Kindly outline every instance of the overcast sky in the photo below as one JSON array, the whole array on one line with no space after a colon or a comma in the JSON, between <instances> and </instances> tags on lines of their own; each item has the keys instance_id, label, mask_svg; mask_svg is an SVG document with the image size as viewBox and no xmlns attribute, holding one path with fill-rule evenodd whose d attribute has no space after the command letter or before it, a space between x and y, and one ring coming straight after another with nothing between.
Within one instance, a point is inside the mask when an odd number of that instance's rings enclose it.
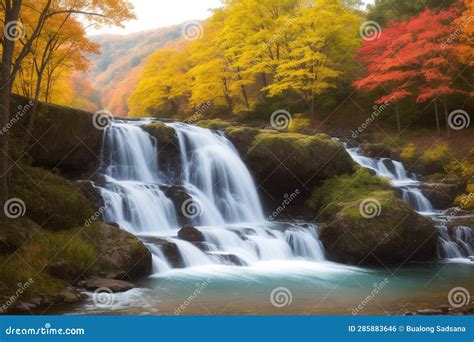
<instances>
[{"instance_id":1,"label":"overcast sky","mask_svg":"<svg viewBox=\"0 0 474 342\"><path fill-rule=\"evenodd\" d=\"M130 21L125 24L125 28L107 27L97 30L90 31L89 34L104 34L102 33L126 34L156 28L169 26L192 20L200 20L208 18L212 14L210 10L221 6L221 0L129 0L134 6L137 20ZM364 0L365 3L373 3L373 0Z\"/></svg>"}]
</instances>

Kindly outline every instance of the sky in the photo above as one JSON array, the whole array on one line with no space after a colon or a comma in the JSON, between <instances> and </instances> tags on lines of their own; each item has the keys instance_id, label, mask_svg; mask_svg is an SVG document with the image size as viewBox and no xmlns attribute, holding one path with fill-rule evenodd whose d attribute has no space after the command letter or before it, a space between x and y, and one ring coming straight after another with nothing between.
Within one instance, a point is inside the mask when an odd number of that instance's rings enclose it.
<instances>
[{"instance_id":1,"label":"sky","mask_svg":"<svg viewBox=\"0 0 474 342\"><path fill-rule=\"evenodd\" d=\"M221 0L129 0L134 6L137 20L130 21L125 24L125 28L111 27L105 27L98 30L91 30L87 33L91 35L110 33L111 34L127 34L150 29L170 26L191 20L202 20L207 18L213 13L209 10L221 6ZM373 3L374 0L364 0L365 3Z\"/></svg>"}]
</instances>

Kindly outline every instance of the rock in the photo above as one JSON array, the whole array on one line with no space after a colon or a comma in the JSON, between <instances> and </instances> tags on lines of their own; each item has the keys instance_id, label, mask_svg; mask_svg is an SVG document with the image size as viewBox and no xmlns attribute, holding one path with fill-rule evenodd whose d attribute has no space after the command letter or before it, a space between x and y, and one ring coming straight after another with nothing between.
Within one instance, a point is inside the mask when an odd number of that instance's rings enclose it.
<instances>
[{"instance_id":1,"label":"rock","mask_svg":"<svg viewBox=\"0 0 474 342\"><path fill-rule=\"evenodd\" d=\"M38 306L32 303L24 302L20 302L15 306L14 310L23 311L30 311L35 309Z\"/></svg>"},{"instance_id":2,"label":"rock","mask_svg":"<svg viewBox=\"0 0 474 342\"><path fill-rule=\"evenodd\" d=\"M132 234L120 228L101 222L97 232L101 238L92 240L99 250L99 256L95 268L99 271L107 268L107 273L125 274L123 279L132 279L149 275L152 268L152 257L150 252L138 238ZM85 237L91 239L89 235L85 234Z\"/></svg>"},{"instance_id":3,"label":"rock","mask_svg":"<svg viewBox=\"0 0 474 342\"><path fill-rule=\"evenodd\" d=\"M166 125L160 121L154 121L144 125L143 124L142 129L152 136L159 142L160 146L167 144L173 143L177 143L177 138L175 132L173 128Z\"/></svg>"},{"instance_id":4,"label":"rock","mask_svg":"<svg viewBox=\"0 0 474 342\"><path fill-rule=\"evenodd\" d=\"M178 236L180 239L195 243L204 242L204 239L205 240L203 235L199 230L194 227L190 225L185 225L178 231Z\"/></svg>"},{"instance_id":5,"label":"rock","mask_svg":"<svg viewBox=\"0 0 474 342\"><path fill-rule=\"evenodd\" d=\"M474 262L474 256L469 256L469 260Z\"/></svg>"},{"instance_id":6,"label":"rock","mask_svg":"<svg viewBox=\"0 0 474 342\"><path fill-rule=\"evenodd\" d=\"M164 193L173 203L176 209L176 213L180 224L185 224L189 222L189 218L184 215L185 211L182 208L186 205L187 201L192 201L192 198L186 191L183 186L161 186L160 188Z\"/></svg>"},{"instance_id":7,"label":"rock","mask_svg":"<svg viewBox=\"0 0 474 342\"><path fill-rule=\"evenodd\" d=\"M318 209L318 218L321 222L320 229L320 238L325 248L327 256L332 260L343 263L382 266L395 265L399 266L411 261L430 261L436 259L437 241L438 233L431 220L419 214L407 203L397 197L394 191L387 182L377 177L370 176L365 170L359 170L351 176L345 175L326 181L320 188L316 188L310 201L312 206Z\"/></svg>"},{"instance_id":8,"label":"rock","mask_svg":"<svg viewBox=\"0 0 474 342\"><path fill-rule=\"evenodd\" d=\"M360 146L365 155L374 158L388 158L396 160L400 160L400 154L401 150L395 146L396 144L391 145L383 143L364 143L360 145Z\"/></svg>"},{"instance_id":9,"label":"rock","mask_svg":"<svg viewBox=\"0 0 474 342\"><path fill-rule=\"evenodd\" d=\"M447 182L429 183L420 183L420 189L424 195L429 199L435 209L445 209L453 206L455 198L464 191L465 187L465 183L463 181L459 181L449 182L450 180L445 181Z\"/></svg>"},{"instance_id":10,"label":"rock","mask_svg":"<svg viewBox=\"0 0 474 342\"><path fill-rule=\"evenodd\" d=\"M95 185L94 187L94 182L86 180L86 181L80 180L82 181L76 181L75 183L82 191L82 192L87 199L91 202L93 207L95 208L99 208L104 206L104 202L99 189Z\"/></svg>"},{"instance_id":11,"label":"rock","mask_svg":"<svg viewBox=\"0 0 474 342\"><path fill-rule=\"evenodd\" d=\"M346 173L352 173L354 164L351 158L340 143L323 134L318 134L310 136L296 133L279 133L275 131L260 131L253 140L248 151L239 150L245 161L260 185L274 198L281 198L286 194L293 193L297 188L302 194L306 187L310 187L327 178ZM303 189L301 183L306 183Z\"/></svg>"},{"instance_id":12,"label":"rock","mask_svg":"<svg viewBox=\"0 0 474 342\"><path fill-rule=\"evenodd\" d=\"M211 119L207 120L200 120L196 125L200 127L206 128L214 130L224 130L232 126L232 123L221 119Z\"/></svg>"},{"instance_id":13,"label":"rock","mask_svg":"<svg viewBox=\"0 0 474 342\"><path fill-rule=\"evenodd\" d=\"M259 134L259 130L254 128L246 127L230 127L226 129L226 136L233 144L242 155L248 151L255 137Z\"/></svg>"},{"instance_id":14,"label":"rock","mask_svg":"<svg viewBox=\"0 0 474 342\"><path fill-rule=\"evenodd\" d=\"M212 252L208 252L207 254L214 258L218 259L219 261L228 265L241 266L247 266L247 263L245 262L235 254L219 253Z\"/></svg>"},{"instance_id":15,"label":"rock","mask_svg":"<svg viewBox=\"0 0 474 342\"><path fill-rule=\"evenodd\" d=\"M134 284L121 280L114 279L100 278L93 278L85 280L78 282L78 286L83 288L89 291L94 291L98 289L105 288L115 293L118 292L124 292L132 289L136 287Z\"/></svg>"},{"instance_id":16,"label":"rock","mask_svg":"<svg viewBox=\"0 0 474 342\"><path fill-rule=\"evenodd\" d=\"M30 145L26 149L32 157L35 165L53 169L58 169L72 177L86 179L96 171L102 142L103 129L96 128L97 117L92 113L72 108L44 103L40 102L38 108L30 141ZM21 119L21 124L13 125L12 134L19 139L23 139L31 110L26 112ZM13 110L22 104L24 109L29 100L20 96L13 95L11 109Z\"/></svg>"},{"instance_id":17,"label":"rock","mask_svg":"<svg viewBox=\"0 0 474 342\"><path fill-rule=\"evenodd\" d=\"M25 217L17 218L18 219L9 220L7 226L0 230L0 254L12 253L18 249L24 242L29 240L30 238L40 227L32 221Z\"/></svg>"},{"instance_id":18,"label":"rock","mask_svg":"<svg viewBox=\"0 0 474 342\"><path fill-rule=\"evenodd\" d=\"M441 310L429 309L421 309L423 310L418 310L415 312L419 315L442 315L445 313Z\"/></svg>"},{"instance_id":19,"label":"rock","mask_svg":"<svg viewBox=\"0 0 474 342\"><path fill-rule=\"evenodd\" d=\"M438 308L444 313L442 314L445 314L449 312L449 306L447 305L442 305Z\"/></svg>"},{"instance_id":20,"label":"rock","mask_svg":"<svg viewBox=\"0 0 474 342\"><path fill-rule=\"evenodd\" d=\"M151 237L142 237L143 241L147 243L156 245L160 249L167 259L167 260L173 268L182 268L185 266L182 257L176 244L163 238Z\"/></svg>"},{"instance_id":21,"label":"rock","mask_svg":"<svg viewBox=\"0 0 474 342\"><path fill-rule=\"evenodd\" d=\"M59 292L55 297L55 304L68 304L80 302L83 298L83 297L77 288L73 287L67 287Z\"/></svg>"}]
</instances>

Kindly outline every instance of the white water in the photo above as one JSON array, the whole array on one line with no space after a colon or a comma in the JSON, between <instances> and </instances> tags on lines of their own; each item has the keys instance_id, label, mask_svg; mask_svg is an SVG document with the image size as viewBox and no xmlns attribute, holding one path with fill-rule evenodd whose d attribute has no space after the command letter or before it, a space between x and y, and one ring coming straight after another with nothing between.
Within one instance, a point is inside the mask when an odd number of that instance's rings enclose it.
<instances>
[{"instance_id":1,"label":"white water","mask_svg":"<svg viewBox=\"0 0 474 342\"><path fill-rule=\"evenodd\" d=\"M266 222L256 188L251 176L235 148L224 136L206 129L179 123L167 124L175 130L179 140L181 159L181 185L191 197L198 211L196 217L190 215L190 220L204 235L204 243L196 244L179 239L176 234L180 228L177 216L179 210L159 187L171 185L159 166L157 141L139 127L149 121L144 120L131 122L114 122L104 133L101 163L104 173L104 182L98 185L105 204L104 220L118 223L123 228L140 236L157 236L177 246L184 267L207 267L212 264L254 266L262 262L281 260L298 260L321 261L325 260L317 226L306 224L299 225ZM169 272L172 267L160 246L148 241L146 245L153 254L153 272L158 273Z\"/></svg>"},{"instance_id":2,"label":"white water","mask_svg":"<svg viewBox=\"0 0 474 342\"><path fill-rule=\"evenodd\" d=\"M430 201L423 194L419 188L420 182L417 180L415 175L409 175L402 163L388 158L373 159L369 157L363 156L359 148L346 148L347 151L355 162L362 166L375 172L377 176L388 178L391 182L392 186L401 190L403 200L411 204L416 211L423 215L433 219L439 235L438 250L438 257L452 261L469 262L469 257L474 255L474 242L472 230L468 227L456 226L450 231L446 225L450 218L438 210L434 209Z\"/></svg>"}]
</instances>

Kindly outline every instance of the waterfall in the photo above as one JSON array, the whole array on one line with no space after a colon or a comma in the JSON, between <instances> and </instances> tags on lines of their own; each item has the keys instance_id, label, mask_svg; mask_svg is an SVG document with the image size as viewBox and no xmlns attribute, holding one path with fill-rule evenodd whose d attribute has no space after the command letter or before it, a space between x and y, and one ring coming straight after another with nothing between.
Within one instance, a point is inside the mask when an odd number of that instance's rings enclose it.
<instances>
[{"instance_id":1,"label":"waterfall","mask_svg":"<svg viewBox=\"0 0 474 342\"><path fill-rule=\"evenodd\" d=\"M210 214L201 215L195 223L203 225L212 225L225 223L248 222L264 222L263 212L252 177L232 144L223 136L206 129L181 123L171 123L167 125L174 128L178 136L181 154L183 181L183 185L191 190L190 194L198 203L205 202L206 206L210 210Z\"/></svg>"},{"instance_id":2,"label":"waterfall","mask_svg":"<svg viewBox=\"0 0 474 342\"><path fill-rule=\"evenodd\" d=\"M421 214L429 217L433 219L439 235L438 240L438 257L442 259L457 260L467 261L469 257L474 256L474 242L472 230L468 227L457 226L450 229L445 225L449 221L449 217L441 212L434 209L430 201L423 194L419 188L419 182L414 174L409 174L401 162L386 158L375 159L363 155L359 147L349 148L345 145L347 151L355 162L362 166L375 172L377 176L384 177L389 179L393 187L400 189L402 193L402 199L411 204L414 209Z\"/></svg>"},{"instance_id":3,"label":"waterfall","mask_svg":"<svg viewBox=\"0 0 474 342\"><path fill-rule=\"evenodd\" d=\"M253 179L232 143L218 132L181 123L166 124L175 130L179 142L181 165L179 184L173 184L160 168L158 154L160 150L156 140L140 127L151 120L123 121L116 120L104 132L101 156L102 177L95 185L100 191L104 204L103 220L118 223L121 227L143 239L152 253L153 271L159 273L169 271L177 257L182 267L205 267L213 264L251 266L261 261L303 259L317 262L325 260L323 247L319 239L318 225L271 222L266 221ZM203 241L195 242L183 240L178 235L179 227L177 211L184 209L176 206L161 188L178 185L190 196L197 207L198 215L190 217L190 221L202 235ZM177 255L167 255L170 249L177 249Z\"/></svg>"}]
</instances>

